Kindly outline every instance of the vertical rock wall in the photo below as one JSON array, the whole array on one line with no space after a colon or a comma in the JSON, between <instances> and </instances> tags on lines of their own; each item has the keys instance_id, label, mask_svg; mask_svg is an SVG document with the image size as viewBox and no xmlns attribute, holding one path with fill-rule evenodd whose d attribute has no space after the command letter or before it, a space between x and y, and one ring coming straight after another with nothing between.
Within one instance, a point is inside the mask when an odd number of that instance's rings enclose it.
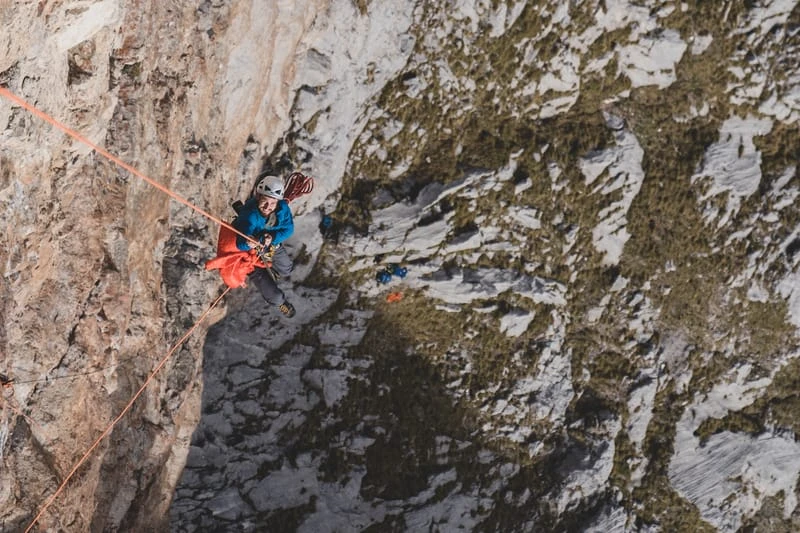
<instances>
[{"instance_id":1,"label":"vertical rock wall","mask_svg":"<svg viewBox=\"0 0 800 533\"><path fill-rule=\"evenodd\" d=\"M219 293L219 279L200 267L214 249L216 226L5 99L0 102L0 297L0 371L14 382L2 390L0 429L0 529L12 531L26 526L85 451L123 407L154 366ZM285 129L292 100L293 58L302 48L304 34L326 1L304 0L288 3L207 1L183 5L158 1L84 0L4 3L0 8L0 84L205 209L227 219L230 201L249 187L261 159ZM77 531L152 530L160 528L198 416L201 330L180 349L130 412L113 430L43 517L40 529Z\"/></svg>"}]
</instances>

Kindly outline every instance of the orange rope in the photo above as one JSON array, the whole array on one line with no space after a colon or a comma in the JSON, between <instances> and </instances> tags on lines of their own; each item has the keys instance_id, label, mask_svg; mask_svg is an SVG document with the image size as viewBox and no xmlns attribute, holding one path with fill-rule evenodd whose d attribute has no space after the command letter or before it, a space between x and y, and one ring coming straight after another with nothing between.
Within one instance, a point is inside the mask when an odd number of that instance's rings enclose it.
<instances>
[{"instance_id":1,"label":"orange rope","mask_svg":"<svg viewBox=\"0 0 800 533\"><path fill-rule=\"evenodd\" d=\"M30 532L35 525L54 501L64 489L69 481L77 471L86 461L94 450L96 449L103 439L109 435L114 427L131 408L135 402L165 364L169 358L177 349L193 332L231 289L227 288L209 307L186 333L168 352L161 360L121 412L110 424L106 429L94 442L75 465L60 485L56 491L47 501L25 531L25 533Z\"/></svg>"},{"instance_id":2,"label":"orange rope","mask_svg":"<svg viewBox=\"0 0 800 533\"><path fill-rule=\"evenodd\" d=\"M133 167L55 119L0 85L0 95L8 99L57 128L76 140L88 146L112 162L183 204L189 207L209 219L229 229L254 244L259 248L263 245L251 237L240 232L227 223L203 210L159 183L153 180Z\"/></svg>"}]
</instances>

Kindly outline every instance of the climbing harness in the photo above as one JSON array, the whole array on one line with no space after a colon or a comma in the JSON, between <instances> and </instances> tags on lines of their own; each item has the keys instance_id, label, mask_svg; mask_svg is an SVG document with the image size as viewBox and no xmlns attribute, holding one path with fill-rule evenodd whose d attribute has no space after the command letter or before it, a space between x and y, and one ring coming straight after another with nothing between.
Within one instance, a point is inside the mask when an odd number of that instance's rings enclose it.
<instances>
[{"instance_id":1,"label":"climbing harness","mask_svg":"<svg viewBox=\"0 0 800 533\"><path fill-rule=\"evenodd\" d=\"M271 245L263 247L261 251L257 253L258 256L262 261L265 265L270 266L274 255L280 245Z\"/></svg>"}]
</instances>

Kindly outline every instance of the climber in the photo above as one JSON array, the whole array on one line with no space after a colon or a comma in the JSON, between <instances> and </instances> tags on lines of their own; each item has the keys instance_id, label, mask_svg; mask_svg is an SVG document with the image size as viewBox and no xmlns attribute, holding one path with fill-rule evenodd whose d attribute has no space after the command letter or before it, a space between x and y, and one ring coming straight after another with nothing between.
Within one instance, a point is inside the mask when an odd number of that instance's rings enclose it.
<instances>
[{"instance_id":1,"label":"climber","mask_svg":"<svg viewBox=\"0 0 800 533\"><path fill-rule=\"evenodd\" d=\"M282 243L292 235L294 228L293 217L288 202L284 197L285 187L282 179L275 176L265 176L256 186L255 194L238 209L238 215L232 224L235 229L259 241L263 246L257 254L268 268L256 268L248 277L257 287L268 304L276 305L283 314L290 318L295 315L295 308L286 298L283 291L277 286L277 280L290 275L293 269L293 262ZM243 252L257 247L240 235L236 236L236 247Z\"/></svg>"}]
</instances>

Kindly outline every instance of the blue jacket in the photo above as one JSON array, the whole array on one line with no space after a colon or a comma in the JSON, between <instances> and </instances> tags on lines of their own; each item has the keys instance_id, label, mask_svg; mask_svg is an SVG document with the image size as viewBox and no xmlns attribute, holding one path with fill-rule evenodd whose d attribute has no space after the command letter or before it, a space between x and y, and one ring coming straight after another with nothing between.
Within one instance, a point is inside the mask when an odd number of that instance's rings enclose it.
<instances>
[{"instance_id":1,"label":"blue jacket","mask_svg":"<svg viewBox=\"0 0 800 533\"><path fill-rule=\"evenodd\" d=\"M287 201L280 199L274 213L275 223L268 226L268 217L264 217L258 208L257 198L253 197L246 201L232 225L237 230L258 240L267 232L273 237L272 244L276 245L281 243L292 235L294 227L292 214ZM251 243L237 234L236 243L238 250L246 251L252 248Z\"/></svg>"}]
</instances>

